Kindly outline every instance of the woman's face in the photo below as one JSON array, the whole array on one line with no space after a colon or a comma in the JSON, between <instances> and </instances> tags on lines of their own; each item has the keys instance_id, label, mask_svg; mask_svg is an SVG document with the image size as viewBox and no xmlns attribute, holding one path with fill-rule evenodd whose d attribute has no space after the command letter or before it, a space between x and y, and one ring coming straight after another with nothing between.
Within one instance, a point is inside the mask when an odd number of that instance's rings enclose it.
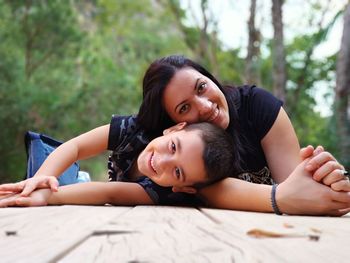
<instances>
[{"instance_id":1,"label":"woman's face","mask_svg":"<svg viewBox=\"0 0 350 263\"><path fill-rule=\"evenodd\" d=\"M228 128L229 122L229 111L226 99L223 93L213 81L192 68L184 68L176 72L176 73L166 87L163 95L162 102L166 111L175 123L184 122L192 123L201 122L210 122L224 129Z\"/></svg>"},{"instance_id":2,"label":"woman's face","mask_svg":"<svg viewBox=\"0 0 350 263\"><path fill-rule=\"evenodd\" d=\"M186 131L181 129L177 131L172 131L151 141L138 157L137 162L138 168L141 173L149 178L160 186L168 187L173 186L178 187L191 186L196 183L205 182L206 178L204 163L202 156L204 147L199 131L195 130Z\"/></svg>"}]
</instances>

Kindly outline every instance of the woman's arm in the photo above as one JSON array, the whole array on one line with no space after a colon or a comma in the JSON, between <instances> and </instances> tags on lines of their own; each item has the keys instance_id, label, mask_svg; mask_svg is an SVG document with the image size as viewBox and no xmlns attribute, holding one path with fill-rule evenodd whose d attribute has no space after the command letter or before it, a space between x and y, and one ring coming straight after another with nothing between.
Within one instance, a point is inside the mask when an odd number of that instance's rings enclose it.
<instances>
[{"instance_id":1,"label":"woman's arm","mask_svg":"<svg viewBox=\"0 0 350 263\"><path fill-rule=\"evenodd\" d=\"M60 187L58 192L52 192L47 189L42 189L34 191L27 197L23 197L18 194L9 196L9 197L0 200L0 207L15 206L34 206L57 205L102 205L106 204L123 205L151 205L153 202L143 188L139 184L123 182L89 182L77 184L69 185Z\"/></svg>"},{"instance_id":2,"label":"woman's arm","mask_svg":"<svg viewBox=\"0 0 350 263\"><path fill-rule=\"evenodd\" d=\"M301 161L300 154L299 155L300 149L299 142L291 122L289 118L283 108L281 107L278 115L273 125L269 131L262 140L261 143L272 177L276 183L283 182L292 172L295 168Z\"/></svg>"},{"instance_id":3,"label":"woman's arm","mask_svg":"<svg viewBox=\"0 0 350 263\"><path fill-rule=\"evenodd\" d=\"M270 195L272 187L270 185L256 184L252 183L242 180L234 178L227 178L214 184L204 188L199 191L199 195L206 202L209 207L215 208L235 210L239 210L261 212L271 212L273 211L270 200Z\"/></svg>"},{"instance_id":4,"label":"woman's arm","mask_svg":"<svg viewBox=\"0 0 350 263\"><path fill-rule=\"evenodd\" d=\"M308 147L300 151L299 143L293 127L286 113L282 107L273 125L269 131L261 141L262 147L271 172L272 177L276 183L283 182L293 171L300 162L311 155L312 155L304 169L313 175L314 180L318 181L330 186L335 181L344 179L341 173L344 168L329 152L324 151L323 147L319 146L314 151L312 147ZM309 155L303 156L308 153Z\"/></svg>"},{"instance_id":5,"label":"woman's arm","mask_svg":"<svg viewBox=\"0 0 350 263\"><path fill-rule=\"evenodd\" d=\"M350 204L350 194L347 192L338 192L334 191L329 187L319 183L313 180L310 174L307 173L304 168L306 161L298 165L288 178L277 187L276 196L276 201L280 211L287 214L304 215L325 215L340 216L349 212ZM271 197L272 186L268 185L256 184L233 178L227 178L217 183L200 190L199 193L209 206L215 208L263 212L272 212ZM342 211L340 209L348 209Z\"/></svg>"}]
</instances>

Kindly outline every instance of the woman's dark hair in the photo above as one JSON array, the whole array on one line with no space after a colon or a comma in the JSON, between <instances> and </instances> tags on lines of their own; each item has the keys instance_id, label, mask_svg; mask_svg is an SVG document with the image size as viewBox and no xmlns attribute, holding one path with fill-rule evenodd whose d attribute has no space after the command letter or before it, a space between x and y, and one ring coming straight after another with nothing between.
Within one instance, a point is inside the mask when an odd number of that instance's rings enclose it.
<instances>
[{"instance_id":1,"label":"woman's dark hair","mask_svg":"<svg viewBox=\"0 0 350 263\"><path fill-rule=\"evenodd\" d=\"M240 171L240 167L239 160L235 159L234 152L234 146L232 138L225 130L210 123L203 122L201 123L195 123L187 125L184 129L187 131L198 130L204 145L204 148L202 156L207 177L206 181L194 184L193 187L199 189L206 186L216 182L220 180L233 175Z\"/></svg>"},{"instance_id":2,"label":"woman's dark hair","mask_svg":"<svg viewBox=\"0 0 350 263\"><path fill-rule=\"evenodd\" d=\"M229 109L230 122L227 130L231 135L235 147L233 148L235 160L240 160L240 152L243 152L239 137L238 115L236 109L237 103L235 95L237 91L233 86L222 86L216 78L212 75L203 67L197 63L181 55L172 55L155 60L146 71L143 80L143 100L139 110L137 122L146 132L152 139L162 134L163 130L175 124L167 113L162 104L162 99L164 91L176 72L184 68L192 68L213 81L223 93L228 103Z\"/></svg>"}]
</instances>

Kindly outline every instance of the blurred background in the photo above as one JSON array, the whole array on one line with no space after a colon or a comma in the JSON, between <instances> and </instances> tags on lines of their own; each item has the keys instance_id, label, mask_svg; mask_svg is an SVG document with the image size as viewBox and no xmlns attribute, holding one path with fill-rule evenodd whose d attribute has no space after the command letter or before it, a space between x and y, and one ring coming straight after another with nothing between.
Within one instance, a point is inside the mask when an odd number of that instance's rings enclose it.
<instances>
[{"instance_id":1,"label":"blurred background","mask_svg":"<svg viewBox=\"0 0 350 263\"><path fill-rule=\"evenodd\" d=\"M248 0L69 0L0 0L0 183L22 180L26 167L26 158L23 137L25 131L30 130L47 134L63 141L98 126L109 123L112 114L136 114L142 98L141 85L144 71L154 59L171 54L184 54L201 63L224 83L240 85L245 83L254 84L269 90L285 101L284 105L294 125L302 146L321 144L350 169L350 5L348 0ZM106 155L81 163L82 169L89 171L95 180L107 180Z\"/></svg>"}]
</instances>

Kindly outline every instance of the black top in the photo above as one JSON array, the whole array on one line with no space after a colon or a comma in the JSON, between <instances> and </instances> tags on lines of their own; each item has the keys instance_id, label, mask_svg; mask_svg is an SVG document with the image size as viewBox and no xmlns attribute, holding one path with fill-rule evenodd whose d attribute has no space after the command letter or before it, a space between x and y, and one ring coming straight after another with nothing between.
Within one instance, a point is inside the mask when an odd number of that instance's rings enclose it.
<instances>
[{"instance_id":1,"label":"black top","mask_svg":"<svg viewBox=\"0 0 350 263\"><path fill-rule=\"evenodd\" d=\"M237 109L239 121L239 126L242 143L246 150L241 157L243 161L242 167L245 172L239 175L238 178L251 182L257 183L272 184L272 179L264 153L261 145L261 141L271 128L275 121L283 103L266 90L252 86L238 87L240 101Z\"/></svg>"}]
</instances>

